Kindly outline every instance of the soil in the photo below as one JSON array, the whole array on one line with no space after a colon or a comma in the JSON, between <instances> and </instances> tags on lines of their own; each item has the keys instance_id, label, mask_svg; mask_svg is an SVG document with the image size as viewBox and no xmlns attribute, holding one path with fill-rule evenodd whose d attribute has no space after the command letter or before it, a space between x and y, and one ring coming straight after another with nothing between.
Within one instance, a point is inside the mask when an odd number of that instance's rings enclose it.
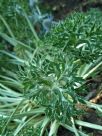
<instances>
[{"instance_id":1,"label":"soil","mask_svg":"<svg viewBox=\"0 0 102 136\"><path fill-rule=\"evenodd\" d=\"M74 136L73 133L72 133L66 129L62 127L60 127L58 131L57 136Z\"/></svg>"},{"instance_id":2,"label":"soil","mask_svg":"<svg viewBox=\"0 0 102 136\"><path fill-rule=\"evenodd\" d=\"M90 2L90 0L42 0L43 5L44 9L45 9L50 12L51 12L54 17L54 20L58 20L63 19L70 13L76 10L77 11L83 11L85 12L91 8L98 8L102 10L102 0L94 0L94 2Z\"/></svg>"}]
</instances>

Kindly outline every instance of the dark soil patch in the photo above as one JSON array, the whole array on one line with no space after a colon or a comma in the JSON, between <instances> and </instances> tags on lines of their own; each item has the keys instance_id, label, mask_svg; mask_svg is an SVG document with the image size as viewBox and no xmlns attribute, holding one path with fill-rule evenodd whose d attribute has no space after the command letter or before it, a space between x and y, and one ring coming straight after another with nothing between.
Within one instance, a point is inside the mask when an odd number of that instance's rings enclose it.
<instances>
[{"instance_id":1,"label":"dark soil patch","mask_svg":"<svg viewBox=\"0 0 102 136\"><path fill-rule=\"evenodd\" d=\"M65 18L68 14L76 10L77 11L82 11L86 12L87 11L91 8L98 8L102 10L102 0L95 0L92 2L89 1L91 0L44 0L42 1L44 9L45 11L45 9L53 14L54 18L54 20L57 20Z\"/></svg>"},{"instance_id":2,"label":"dark soil patch","mask_svg":"<svg viewBox=\"0 0 102 136\"><path fill-rule=\"evenodd\" d=\"M61 126L58 130L57 136L74 136L73 133L62 127Z\"/></svg>"}]
</instances>

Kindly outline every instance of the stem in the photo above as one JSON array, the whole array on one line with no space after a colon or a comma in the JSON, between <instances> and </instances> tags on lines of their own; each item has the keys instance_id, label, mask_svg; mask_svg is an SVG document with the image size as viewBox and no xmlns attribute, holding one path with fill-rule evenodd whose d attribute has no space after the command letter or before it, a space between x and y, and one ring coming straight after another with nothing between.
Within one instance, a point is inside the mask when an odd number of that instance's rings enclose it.
<instances>
[{"instance_id":1,"label":"stem","mask_svg":"<svg viewBox=\"0 0 102 136\"><path fill-rule=\"evenodd\" d=\"M6 128L11 120L13 116L21 104L22 104L24 100L25 99L21 100L19 104L18 104L16 108L9 118L4 127L2 131L1 136L5 136L4 135Z\"/></svg>"},{"instance_id":2,"label":"stem","mask_svg":"<svg viewBox=\"0 0 102 136\"><path fill-rule=\"evenodd\" d=\"M51 125L50 131L48 136L56 136L59 125L59 123L55 120Z\"/></svg>"},{"instance_id":3,"label":"stem","mask_svg":"<svg viewBox=\"0 0 102 136\"><path fill-rule=\"evenodd\" d=\"M4 24L12 38L15 39L15 37L9 26L4 18L0 15L0 18Z\"/></svg>"},{"instance_id":4,"label":"stem","mask_svg":"<svg viewBox=\"0 0 102 136\"><path fill-rule=\"evenodd\" d=\"M74 129L68 125L64 124L62 124L60 125L72 132L74 132ZM88 136L88 135L78 130L79 134L83 136Z\"/></svg>"},{"instance_id":5,"label":"stem","mask_svg":"<svg viewBox=\"0 0 102 136\"><path fill-rule=\"evenodd\" d=\"M45 117L45 118L42 125L41 129L40 136L43 136L44 132L47 127L48 123L49 125L50 119L47 117Z\"/></svg>"},{"instance_id":6,"label":"stem","mask_svg":"<svg viewBox=\"0 0 102 136\"><path fill-rule=\"evenodd\" d=\"M95 104L88 101L85 101L86 105L90 108L94 108L94 109L99 111L102 112L102 105Z\"/></svg>"},{"instance_id":7,"label":"stem","mask_svg":"<svg viewBox=\"0 0 102 136\"><path fill-rule=\"evenodd\" d=\"M86 79L89 75L90 77L90 73L91 75L94 71L98 70L96 69L99 68L102 64L102 62L99 63L99 64L92 69L86 74L83 76L83 79Z\"/></svg>"},{"instance_id":8,"label":"stem","mask_svg":"<svg viewBox=\"0 0 102 136\"><path fill-rule=\"evenodd\" d=\"M95 124L82 121L78 120L77 120L74 122L78 125L90 128L100 130L102 131L102 126Z\"/></svg>"},{"instance_id":9,"label":"stem","mask_svg":"<svg viewBox=\"0 0 102 136\"><path fill-rule=\"evenodd\" d=\"M72 116L71 118L72 126L74 130L74 132L76 136L80 136L79 135L75 126L74 120Z\"/></svg>"},{"instance_id":10,"label":"stem","mask_svg":"<svg viewBox=\"0 0 102 136\"><path fill-rule=\"evenodd\" d=\"M27 15L23 9L23 11L24 15L31 30L33 34L36 41L36 42L40 41L39 37L37 35L36 31L35 31L33 26L30 21Z\"/></svg>"}]
</instances>

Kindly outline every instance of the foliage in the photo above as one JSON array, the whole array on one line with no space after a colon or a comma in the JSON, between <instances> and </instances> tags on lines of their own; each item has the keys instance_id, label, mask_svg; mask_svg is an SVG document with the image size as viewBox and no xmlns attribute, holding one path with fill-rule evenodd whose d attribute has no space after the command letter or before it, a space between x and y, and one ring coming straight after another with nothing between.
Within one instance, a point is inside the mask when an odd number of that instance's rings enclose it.
<instances>
[{"instance_id":1,"label":"foliage","mask_svg":"<svg viewBox=\"0 0 102 136\"><path fill-rule=\"evenodd\" d=\"M50 33L40 40L35 31L28 17L23 11L26 22L33 37L34 46L27 45L13 37L14 32L12 32L8 25L8 31L10 36L2 31L0 32L0 36L11 45L14 47L13 52L4 51L2 48L0 51L0 55L6 58L9 65L6 68L2 66L2 71L0 77L0 109L1 125L0 130L1 136L10 134L15 136L20 135L41 136L46 135L50 136L57 135L57 131L60 125L75 133L76 136L82 135L85 136L87 135L79 129L76 125L88 127L96 129L102 130L102 126L81 121L80 119L82 114L86 112L81 108L77 106L81 104L95 109L102 113L102 106L93 104L87 101L80 95L85 89L85 79L91 75L93 76L98 69L98 68L102 67L102 42L101 44L102 37L101 32L102 34L101 12L98 10L96 15L91 11L87 13L75 13L69 16L66 20L61 22L52 29ZM33 38L29 37L29 41ZM0 62L1 66L3 64Z\"/></svg>"},{"instance_id":2,"label":"foliage","mask_svg":"<svg viewBox=\"0 0 102 136\"><path fill-rule=\"evenodd\" d=\"M1 15L5 18L6 22L8 22L9 27L13 29L12 30L14 34L15 37L20 40L29 45L32 45L33 43L33 37L30 31L29 27L25 19L23 11L24 9L28 17L32 23L34 28L35 28L39 36L41 36L41 34L44 34L49 31L51 23L52 23L52 16L46 13L47 14L42 14L39 8L39 5L40 1L34 0L24 0L26 1L20 0L11 0L7 1L1 0L0 5L0 11ZM7 33L7 30L5 29L5 25L3 20L0 20L0 31ZM29 38L30 36L30 40ZM48 24L50 25L47 25Z\"/></svg>"},{"instance_id":3,"label":"foliage","mask_svg":"<svg viewBox=\"0 0 102 136\"><path fill-rule=\"evenodd\" d=\"M88 13L82 14L84 13L74 13L74 16L72 13L64 22L62 21L56 28L55 26L47 37L45 41L45 43L47 46L51 46L49 45L59 48L65 52L73 54L76 57L82 61L86 62L88 61L92 61L96 59L102 55L102 45L101 40L102 42L102 36L101 34L102 30L102 26L101 19L102 13L97 10L94 11L95 14L93 14L93 10L89 12L91 13L90 14Z\"/></svg>"}]
</instances>

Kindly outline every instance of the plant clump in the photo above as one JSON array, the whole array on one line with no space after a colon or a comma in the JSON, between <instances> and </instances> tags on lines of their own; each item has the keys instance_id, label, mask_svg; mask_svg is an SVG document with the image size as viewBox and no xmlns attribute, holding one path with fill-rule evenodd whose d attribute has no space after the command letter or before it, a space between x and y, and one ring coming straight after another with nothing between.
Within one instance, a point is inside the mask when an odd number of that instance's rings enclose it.
<instances>
[{"instance_id":1,"label":"plant clump","mask_svg":"<svg viewBox=\"0 0 102 136\"><path fill-rule=\"evenodd\" d=\"M8 58L8 62L10 66L15 68L6 70L2 66L3 76L1 72L0 79L0 117L3 117L4 120L7 120L6 123L2 124L3 128L0 130L1 135L7 135L7 130L15 136L20 135L31 135L42 136L46 135L51 136L56 136L59 126L62 126L75 133L76 136L83 135L83 136L87 135L76 126L83 126L92 128L102 130L102 126L81 121L81 117L85 111L80 105L87 107L91 106L97 111L102 113L102 109L99 105L95 105L85 100L81 95L86 89L85 83L87 78L96 74L98 69L102 67L102 30L101 15L102 13L98 10L95 15L94 12L91 11L86 13L74 13L69 16L65 21L62 21L53 27L51 31L42 38L44 39L39 39L39 38L34 30L30 21L25 12L24 14L25 18L32 33L34 37L34 46L29 46L18 40L14 37L10 37L2 32L0 33L2 38L14 46L14 50L12 54L4 50L0 50L0 54L4 55ZM19 44L19 50L16 50L18 46ZM23 50L23 54L19 52ZM30 129L28 132L28 125Z\"/></svg>"}]
</instances>

